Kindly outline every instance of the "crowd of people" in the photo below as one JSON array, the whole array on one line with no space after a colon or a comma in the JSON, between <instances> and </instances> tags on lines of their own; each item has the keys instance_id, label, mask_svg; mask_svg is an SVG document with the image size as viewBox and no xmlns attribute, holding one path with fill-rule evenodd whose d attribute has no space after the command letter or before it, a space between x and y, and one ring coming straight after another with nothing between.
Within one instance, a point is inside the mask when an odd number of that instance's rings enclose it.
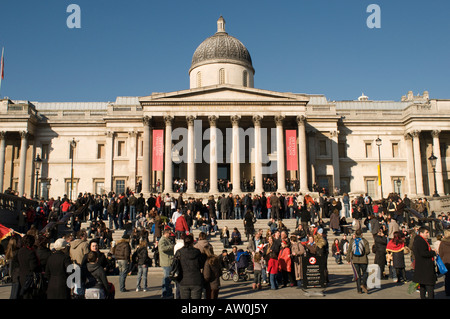
<instances>
[{"instance_id":1,"label":"crowd of people","mask_svg":"<svg viewBox=\"0 0 450 319\"><path fill-rule=\"evenodd\" d=\"M231 193L205 198L183 198L184 194L153 194L147 198L129 191L121 194L80 194L73 202L66 196L39 201L37 208L30 207L19 214L18 231L24 236L12 235L3 242L12 281L11 298L113 298L115 289L108 280L108 276L119 275L119 291L126 291L126 279L129 274L134 272L138 275L136 291L147 290L147 271L152 265L163 268L163 276L161 298L173 298L172 280L170 276L173 260L178 258L185 275L175 282L175 298L219 298L220 276L239 262L247 259L247 263L235 269L249 268L253 273L253 289L262 289L265 282L274 290L282 286L302 286L302 256L309 254L324 256L326 261L330 253L338 263L351 262L356 274L355 279L359 293L367 292L367 255L373 252L382 278L389 278L399 283L413 280L418 283L422 298L433 297L435 280L415 274L411 279L406 277L404 257L409 254L415 268L425 267L421 273L431 272L430 262L438 253L449 267L450 262L448 225L449 214L434 215L425 198L412 201L405 195L402 199L396 194L390 194L386 200L374 201L366 193L350 199L347 193L337 198L322 194L317 199L302 193L287 194L271 193L236 195ZM68 274L65 270L71 264L81 268L82 284L69 289L66 284ZM424 216L439 220L433 230L426 228L408 213L406 208L412 208ZM219 232L224 249L220 255L216 255L207 237ZM70 231L64 234L58 233L58 227L49 227L69 213L71 217L66 221ZM226 219L242 219L245 231L245 236L236 228L231 231L226 226ZM428 246L426 253L421 238L429 245L430 230L439 236L439 246ZM254 225L258 219L269 219L267 230L255 230ZM296 227L292 232L284 226L283 219L296 219ZM374 237L374 245L370 248L363 234L364 230ZM45 291L33 289L37 273ZM328 244L328 231L343 237ZM120 231L122 239L115 242L111 233ZM445 284L446 295L450 295L450 283L446 275ZM200 229L200 238L194 239L192 229ZM356 254L354 246L361 247L362 255ZM86 230L81 228L82 222L90 222ZM246 249L238 249L246 241ZM328 282L328 270L324 274ZM224 226L218 227L219 219ZM109 250L106 254L100 250Z\"/></svg>"}]
</instances>

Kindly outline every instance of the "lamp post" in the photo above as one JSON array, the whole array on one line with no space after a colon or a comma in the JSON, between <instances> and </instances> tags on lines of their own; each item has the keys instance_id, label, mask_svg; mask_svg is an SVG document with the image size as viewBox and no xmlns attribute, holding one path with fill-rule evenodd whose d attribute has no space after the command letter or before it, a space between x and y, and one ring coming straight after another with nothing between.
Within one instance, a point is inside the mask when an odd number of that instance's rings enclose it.
<instances>
[{"instance_id":1,"label":"lamp post","mask_svg":"<svg viewBox=\"0 0 450 319\"><path fill-rule=\"evenodd\" d=\"M34 161L36 173L35 184L35 199L38 199L39 197L39 191L38 184L39 176L39 172L41 168L42 160L38 154L35 160Z\"/></svg>"},{"instance_id":2,"label":"lamp post","mask_svg":"<svg viewBox=\"0 0 450 319\"><path fill-rule=\"evenodd\" d=\"M70 188L70 192L69 196L70 201L72 200L73 186L73 177L74 179L73 172L74 152L74 150L76 146L77 143L74 138L72 139L74 140L70 141L71 160L71 177Z\"/></svg>"},{"instance_id":3,"label":"lamp post","mask_svg":"<svg viewBox=\"0 0 450 319\"><path fill-rule=\"evenodd\" d=\"M437 191L436 174L436 167L437 157L432 153L430 157L427 159L429 160L433 170L434 180L434 192L433 197L438 197L440 196Z\"/></svg>"},{"instance_id":4,"label":"lamp post","mask_svg":"<svg viewBox=\"0 0 450 319\"><path fill-rule=\"evenodd\" d=\"M379 184L381 187L381 200L383 197L383 190L382 181L381 164L381 155L380 148L382 144L382 140L378 137L376 140L376 144L378 147L378 155L379 159L378 170L379 180Z\"/></svg>"},{"instance_id":5,"label":"lamp post","mask_svg":"<svg viewBox=\"0 0 450 319\"><path fill-rule=\"evenodd\" d=\"M400 197L401 195L400 189L401 185L401 181L399 177L395 182L396 182L398 194Z\"/></svg>"}]
</instances>

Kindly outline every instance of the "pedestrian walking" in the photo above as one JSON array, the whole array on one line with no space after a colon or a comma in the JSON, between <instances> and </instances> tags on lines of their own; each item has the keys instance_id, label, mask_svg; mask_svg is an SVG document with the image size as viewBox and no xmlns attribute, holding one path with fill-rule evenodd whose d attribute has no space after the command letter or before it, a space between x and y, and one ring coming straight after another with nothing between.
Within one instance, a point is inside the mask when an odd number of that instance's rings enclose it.
<instances>
[{"instance_id":1,"label":"pedestrian walking","mask_svg":"<svg viewBox=\"0 0 450 319\"><path fill-rule=\"evenodd\" d=\"M418 231L418 235L415 237L413 245L414 261L414 272L413 281L419 284L420 296L421 299L434 299L434 289L437 278L435 270L435 264L434 259L436 255L436 252L432 250L428 241L430 234L428 228L421 226Z\"/></svg>"},{"instance_id":2,"label":"pedestrian walking","mask_svg":"<svg viewBox=\"0 0 450 319\"><path fill-rule=\"evenodd\" d=\"M368 260L368 256L370 253L370 249L368 241L362 237L362 232L359 228L355 233L355 238L352 238L349 243L349 250L346 259L349 264L352 263L356 271L357 276L356 280L357 286L357 291L360 295L363 291L368 294L367 284L368 272L367 274Z\"/></svg>"}]
</instances>

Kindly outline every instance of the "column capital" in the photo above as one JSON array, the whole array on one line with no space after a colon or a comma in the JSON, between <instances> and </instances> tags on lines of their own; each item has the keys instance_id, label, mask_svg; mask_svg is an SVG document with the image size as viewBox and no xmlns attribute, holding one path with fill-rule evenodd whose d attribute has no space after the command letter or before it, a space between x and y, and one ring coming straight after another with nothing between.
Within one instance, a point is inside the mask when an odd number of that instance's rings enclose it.
<instances>
[{"instance_id":1,"label":"column capital","mask_svg":"<svg viewBox=\"0 0 450 319\"><path fill-rule=\"evenodd\" d=\"M130 131L129 130L128 135L133 138L136 137L137 133L137 132L133 130L134 131Z\"/></svg>"},{"instance_id":2,"label":"column capital","mask_svg":"<svg viewBox=\"0 0 450 319\"><path fill-rule=\"evenodd\" d=\"M144 116L143 118L143 122L144 126L152 126L152 117L150 116Z\"/></svg>"},{"instance_id":3,"label":"column capital","mask_svg":"<svg viewBox=\"0 0 450 319\"><path fill-rule=\"evenodd\" d=\"M194 125L194 122L196 118L196 116L191 115L187 115L189 116L186 116L186 120L189 127L190 126Z\"/></svg>"},{"instance_id":4,"label":"column capital","mask_svg":"<svg viewBox=\"0 0 450 319\"><path fill-rule=\"evenodd\" d=\"M432 130L431 133L432 137L435 138L439 138L439 136L441 132L441 130Z\"/></svg>"},{"instance_id":5,"label":"column capital","mask_svg":"<svg viewBox=\"0 0 450 319\"><path fill-rule=\"evenodd\" d=\"M405 133L404 135L404 139L407 140L412 140L412 136L411 133Z\"/></svg>"},{"instance_id":6,"label":"column capital","mask_svg":"<svg viewBox=\"0 0 450 319\"><path fill-rule=\"evenodd\" d=\"M420 135L421 131L419 130L414 130L410 132L411 136L414 138L418 138Z\"/></svg>"},{"instance_id":7,"label":"column capital","mask_svg":"<svg viewBox=\"0 0 450 319\"><path fill-rule=\"evenodd\" d=\"M4 131L0 131L0 140L1 140L5 139L6 135L6 132Z\"/></svg>"},{"instance_id":8,"label":"column capital","mask_svg":"<svg viewBox=\"0 0 450 319\"><path fill-rule=\"evenodd\" d=\"M109 138L113 138L115 134L115 132L111 130L107 130L109 131L106 131L105 135Z\"/></svg>"},{"instance_id":9,"label":"column capital","mask_svg":"<svg viewBox=\"0 0 450 319\"><path fill-rule=\"evenodd\" d=\"M239 115L234 115L230 117L231 121L233 126L235 126L239 125L239 122L241 118Z\"/></svg>"},{"instance_id":10,"label":"column capital","mask_svg":"<svg viewBox=\"0 0 450 319\"><path fill-rule=\"evenodd\" d=\"M208 119L211 127L212 126L216 126L217 120L218 120L218 116L214 115L209 116Z\"/></svg>"},{"instance_id":11,"label":"column capital","mask_svg":"<svg viewBox=\"0 0 450 319\"><path fill-rule=\"evenodd\" d=\"M262 119L263 117L259 115L254 115L252 119L254 124L254 126L260 126L261 124Z\"/></svg>"},{"instance_id":12,"label":"column capital","mask_svg":"<svg viewBox=\"0 0 450 319\"><path fill-rule=\"evenodd\" d=\"M282 126L283 124L283 122L285 118L285 116L280 115L276 115L274 118L276 125L277 126Z\"/></svg>"},{"instance_id":13,"label":"column capital","mask_svg":"<svg viewBox=\"0 0 450 319\"><path fill-rule=\"evenodd\" d=\"M307 119L305 115L301 115L297 116L296 120L299 126L300 125L305 125L306 123L306 119Z\"/></svg>"},{"instance_id":14,"label":"column capital","mask_svg":"<svg viewBox=\"0 0 450 319\"><path fill-rule=\"evenodd\" d=\"M170 115L167 115L163 117L164 121L166 126L169 126L170 124L170 127L173 123L174 117Z\"/></svg>"},{"instance_id":15,"label":"column capital","mask_svg":"<svg viewBox=\"0 0 450 319\"><path fill-rule=\"evenodd\" d=\"M330 131L330 136L331 138L335 138L338 137L339 131L337 130L334 130Z\"/></svg>"},{"instance_id":16,"label":"column capital","mask_svg":"<svg viewBox=\"0 0 450 319\"><path fill-rule=\"evenodd\" d=\"M28 137L29 133L26 131L20 131L19 133L21 137L21 139L24 139Z\"/></svg>"}]
</instances>

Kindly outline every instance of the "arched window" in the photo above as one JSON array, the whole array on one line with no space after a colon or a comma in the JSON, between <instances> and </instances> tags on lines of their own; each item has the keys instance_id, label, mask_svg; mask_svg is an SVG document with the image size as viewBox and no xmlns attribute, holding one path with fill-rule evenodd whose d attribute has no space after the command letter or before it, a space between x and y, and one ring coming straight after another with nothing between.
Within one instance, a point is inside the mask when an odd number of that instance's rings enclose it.
<instances>
[{"instance_id":1,"label":"arched window","mask_svg":"<svg viewBox=\"0 0 450 319\"><path fill-rule=\"evenodd\" d=\"M248 73L247 71L243 71L243 86L246 87L248 86Z\"/></svg>"},{"instance_id":2,"label":"arched window","mask_svg":"<svg viewBox=\"0 0 450 319\"><path fill-rule=\"evenodd\" d=\"M225 84L225 68L224 70L223 68L219 70L219 84Z\"/></svg>"},{"instance_id":3,"label":"arched window","mask_svg":"<svg viewBox=\"0 0 450 319\"><path fill-rule=\"evenodd\" d=\"M201 87L202 83L201 74L200 70L197 74L197 87Z\"/></svg>"}]
</instances>

